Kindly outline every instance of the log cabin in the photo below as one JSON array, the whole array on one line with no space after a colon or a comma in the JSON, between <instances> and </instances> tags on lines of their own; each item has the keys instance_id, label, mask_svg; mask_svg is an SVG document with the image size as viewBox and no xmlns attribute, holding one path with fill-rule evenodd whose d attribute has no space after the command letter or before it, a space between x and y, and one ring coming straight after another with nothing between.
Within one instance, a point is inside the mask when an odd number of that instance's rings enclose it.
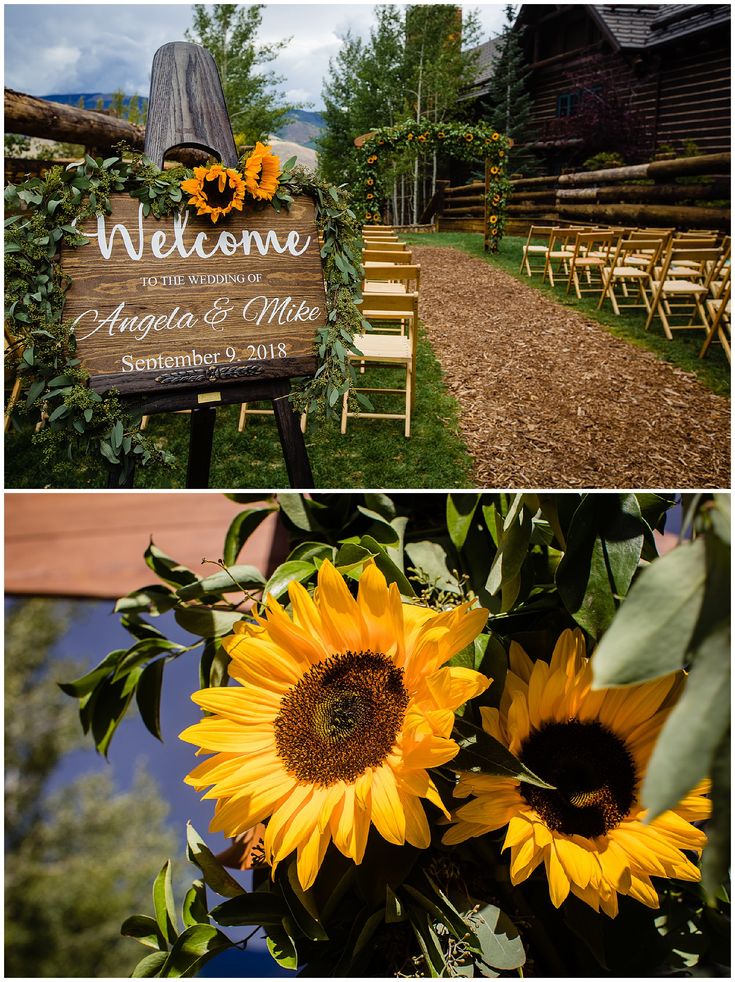
<instances>
[{"instance_id":1,"label":"log cabin","mask_svg":"<svg viewBox=\"0 0 735 982\"><path fill-rule=\"evenodd\" d=\"M549 173L577 167L598 151L618 152L628 164L647 160L657 153L716 153L730 150L730 4L703 4L591 5L575 4L523 4L514 23L530 70L528 88L533 100L533 137L528 143ZM482 99L487 93L498 39L493 39L480 47L477 78L470 92L479 119L483 116Z\"/></svg>"}]
</instances>

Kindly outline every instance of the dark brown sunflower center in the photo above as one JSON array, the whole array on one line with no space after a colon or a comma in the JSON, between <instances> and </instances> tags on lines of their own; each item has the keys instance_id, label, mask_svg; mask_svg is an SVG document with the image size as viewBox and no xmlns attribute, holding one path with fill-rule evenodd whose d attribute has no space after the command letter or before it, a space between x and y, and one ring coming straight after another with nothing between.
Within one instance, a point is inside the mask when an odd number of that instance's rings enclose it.
<instances>
[{"instance_id":1,"label":"dark brown sunflower center","mask_svg":"<svg viewBox=\"0 0 735 982\"><path fill-rule=\"evenodd\" d=\"M522 782L520 788L522 796L537 812L550 830L569 835L575 834L590 838L605 834L617 826L629 812L635 800L637 779L633 760L623 741L599 722L583 722L572 720L565 723L548 723L530 734L522 746L520 756L523 763L556 789L551 791Z\"/></svg>"},{"instance_id":2,"label":"dark brown sunflower center","mask_svg":"<svg viewBox=\"0 0 735 982\"><path fill-rule=\"evenodd\" d=\"M396 667L383 653L367 652L340 654L312 667L283 698L274 724L277 752L287 769L300 780L328 786L339 780L352 781L369 767L379 766L390 752L403 722L409 699L403 680L403 670Z\"/></svg>"},{"instance_id":3,"label":"dark brown sunflower center","mask_svg":"<svg viewBox=\"0 0 735 982\"><path fill-rule=\"evenodd\" d=\"M219 176L213 180L205 179L203 183L203 193L206 198L208 205L212 208L224 208L231 204L236 190L230 186L229 180L226 181L223 191L219 191Z\"/></svg>"}]
</instances>

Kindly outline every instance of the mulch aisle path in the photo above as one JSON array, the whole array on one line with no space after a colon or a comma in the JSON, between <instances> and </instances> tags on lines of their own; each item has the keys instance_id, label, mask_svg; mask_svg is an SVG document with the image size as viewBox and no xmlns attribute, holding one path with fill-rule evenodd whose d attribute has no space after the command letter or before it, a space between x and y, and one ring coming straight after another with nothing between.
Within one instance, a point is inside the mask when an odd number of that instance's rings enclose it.
<instances>
[{"instance_id":1,"label":"mulch aisle path","mask_svg":"<svg viewBox=\"0 0 735 982\"><path fill-rule=\"evenodd\" d=\"M479 487L512 488L730 488L730 402L710 392L696 378L611 335L583 315L560 306L500 270L451 248L412 247L421 268L420 315L450 388L460 405L461 430L475 461L475 479Z\"/></svg>"}]
</instances>

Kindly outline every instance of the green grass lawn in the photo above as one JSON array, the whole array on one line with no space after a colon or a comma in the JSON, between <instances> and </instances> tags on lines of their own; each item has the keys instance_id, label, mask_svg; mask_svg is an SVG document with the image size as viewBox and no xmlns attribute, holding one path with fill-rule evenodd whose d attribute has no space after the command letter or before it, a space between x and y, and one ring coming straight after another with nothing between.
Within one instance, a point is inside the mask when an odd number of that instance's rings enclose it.
<instances>
[{"instance_id":1,"label":"green grass lawn","mask_svg":"<svg viewBox=\"0 0 735 982\"><path fill-rule=\"evenodd\" d=\"M457 405L444 386L441 369L424 335L419 335L416 402L412 416L411 438L403 437L403 421L358 419L349 421L346 435L340 435L338 422L317 423L310 419L305 438L317 488L454 488L471 486L471 459L459 435ZM250 417L243 433L237 432L239 405L218 408L210 480L211 488L280 488L289 486L274 417ZM32 427L6 435L5 480L6 488L82 488L107 487L107 473L98 461L58 459L44 460L40 447L31 442ZM161 446L177 455L175 468L139 468L134 485L139 488L179 488L185 485L189 416L184 414L162 414L151 418L148 431ZM389 385L401 384L403 374L399 369L373 368L366 384ZM375 396L373 400L378 411L394 411L403 402L392 396Z\"/></svg>"},{"instance_id":2,"label":"green grass lawn","mask_svg":"<svg viewBox=\"0 0 735 982\"><path fill-rule=\"evenodd\" d=\"M703 360L697 356L704 339L704 332L696 330L676 332L673 341L666 340L660 323L655 321L649 331L644 330L645 318L631 313L617 316L612 311L608 302L600 312L596 308L596 301L565 296L566 284L553 288L547 284L542 284L540 276L529 277L519 272L525 238L510 236L503 238L498 253L490 254L483 251L483 235L476 233L444 232L433 234L406 234L401 237L413 245L450 246L494 265L564 306L577 310L604 326L611 334L650 351L658 357L696 375L703 384L717 394L730 396L730 365L721 346L714 342Z\"/></svg>"}]
</instances>

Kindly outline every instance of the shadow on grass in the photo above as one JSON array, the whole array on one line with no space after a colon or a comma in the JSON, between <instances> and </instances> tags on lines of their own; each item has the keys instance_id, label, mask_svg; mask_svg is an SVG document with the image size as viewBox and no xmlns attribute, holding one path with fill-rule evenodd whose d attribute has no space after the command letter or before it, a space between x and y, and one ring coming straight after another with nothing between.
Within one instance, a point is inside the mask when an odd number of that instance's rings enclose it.
<instances>
[{"instance_id":1,"label":"shadow on grass","mask_svg":"<svg viewBox=\"0 0 735 982\"><path fill-rule=\"evenodd\" d=\"M317 488L356 488L447 488L472 487L471 460L459 433L457 403L445 388L441 368L421 331L417 359L417 389L410 439L403 437L403 421L350 419L346 435L339 434L339 421L308 422L306 442ZM239 406L218 408L209 487L233 490L244 488L275 489L289 485L273 416L250 417L243 433L238 433ZM107 472L100 461L85 459L68 460L58 449L44 452L43 443L31 442L32 422L21 431L6 435L5 480L6 488L98 488L107 486ZM189 424L188 414L161 414L150 419L148 431L162 448L176 454L174 468L138 469L135 488L177 488L185 485ZM403 371L386 367L372 369L365 384L391 386L402 383ZM395 411L402 403L389 395L375 406L381 411Z\"/></svg>"}]
</instances>

